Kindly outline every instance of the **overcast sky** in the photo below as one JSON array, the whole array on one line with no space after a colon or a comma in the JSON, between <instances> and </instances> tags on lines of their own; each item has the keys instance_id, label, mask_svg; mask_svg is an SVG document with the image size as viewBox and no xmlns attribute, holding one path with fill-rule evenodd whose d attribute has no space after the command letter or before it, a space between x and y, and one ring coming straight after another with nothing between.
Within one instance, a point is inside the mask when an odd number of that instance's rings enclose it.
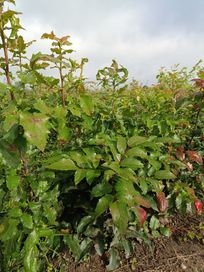
<instances>
[{"instance_id":1,"label":"overcast sky","mask_svg":"<svg viewBox=\"0 0 204 272\"><path fill-rule=\"evenodd\" d=\"M24 35L26 39L39 39L42 33L53 30L58 36L65 35L70 35L73 43L73 47L77 52L72 55L76 58L83 57L88 57L89 61L85 70L85 75L93 80L98 69L111 64L111 60L115 59L129 70L130 78L134 78L141 81L145 84L151 84L154 80L157 72L162 65L169 68L174 64L180 63L183 66L192 66L199 60L204 58L204 0L56 0L16 0L17 4L17 10L23 12L22 23L27 30ZM43 40L38 45L32 46L36 49L45 52L48 47L48 42Z\"/></svg>"}]
</instances>

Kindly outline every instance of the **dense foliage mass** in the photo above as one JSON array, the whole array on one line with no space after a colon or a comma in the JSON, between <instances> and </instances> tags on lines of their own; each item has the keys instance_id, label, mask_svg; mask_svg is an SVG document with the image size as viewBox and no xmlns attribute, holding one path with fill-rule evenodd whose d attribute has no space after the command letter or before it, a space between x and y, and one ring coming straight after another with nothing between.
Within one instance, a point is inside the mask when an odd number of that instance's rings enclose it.
<instances>
[{"instance_id":1,"label":"dense foliage mass","mask_svg":"<svg viewBox=\"0 0 204 272\"><path fill-rule=\"evenodd\" d=\"M186 68L176 67L170 71L161 70L158 75L158 84L150 87L140 86L136 80L127 85L128 71L114 60L110 66L98 71L97 79L101 87L91 91L84 78L83 73L84 66L88 60L84 58L79 62L69 57L72 52L69 36L59 38L53 32L43 34L42 38L51 40L51 54L37 53L28 58L25 51L33 42L25 42L19 31L22 27L19 22L18 12L4 9L5 2L14 3L14 0L0 0L0 15L1 53L0 64L2 80L0 84L0 205L0 270L33 272L38 271L63 271L63 257L61 261L61 270L55 270L52 260L58 257L59 253L65 249L69 249L78 262L82 260L91 250L102 256L107 250L111 260L106 270L112 270L119 265L119 251L123 249L127 258L132 254L134 238L149 243L152 237L163 235L170 236L173 228L166 226L164 218L170 214L192 212L202 213L202 205L204 185L203 157L204 153L204 71L200 62L190 71ZM58 71L59 77L47 76L41 71L51 69Z\"/></svg>"}]
</instances>

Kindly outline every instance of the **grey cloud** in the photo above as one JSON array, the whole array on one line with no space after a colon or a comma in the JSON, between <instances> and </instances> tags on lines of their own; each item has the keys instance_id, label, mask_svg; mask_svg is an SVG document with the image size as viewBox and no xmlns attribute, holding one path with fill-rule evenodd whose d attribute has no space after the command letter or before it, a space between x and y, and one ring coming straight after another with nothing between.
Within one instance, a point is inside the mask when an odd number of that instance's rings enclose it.
<instances>
[{"instance_id":1,"label":"grey cloud","mask_svg":"<svg viewBox=\"0 0 204 272\"><path fill-rule=\"evenodd\" d=\"M77 49L76 57L88 57L90 61L86 69L86 75L91 78L95 76L97 69L111 63L111 59L115 58L122 64L128 68L130 72L130 76L149 83L153 80L157 71L161 66L165 66L169 67L176 63L181 63L182 66L190 66L200 59L204 57L203 43L204 18L203 14L204 6L203 0L108 0L37 0L33 1L29 0L17 0L17 9L23 12L23 22L28 31L37 28L36 36L54 29L58 35L64 35L69 34L74 42L73 46Z\"/></svg>"}]
</instances>

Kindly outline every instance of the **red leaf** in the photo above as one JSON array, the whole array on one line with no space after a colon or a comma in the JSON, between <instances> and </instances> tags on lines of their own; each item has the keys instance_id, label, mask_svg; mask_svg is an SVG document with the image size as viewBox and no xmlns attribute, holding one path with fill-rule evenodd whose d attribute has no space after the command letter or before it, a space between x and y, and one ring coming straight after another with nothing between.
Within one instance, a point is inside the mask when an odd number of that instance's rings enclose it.
<instances>
[{"instance_id":1,"label":"red leaf","mask_svg":"<svg viewBox=\"0 0 204 272\"><path fill-rule=\"evenodd\" d=\"M156 196L157 201L157 205L160 212L165 212L168 207L168 200L167 200L165 195L164 192L159 192Z\"/></svg>"},{"instance_id":2,"label":"red leaf","mask_svg":"<svg viewBox=\"0 0 204 272\"><path fill-rule=\"evenodd\" d=\"M201 201L198 199L193 203L195 204L195 208L196 208L198 214L201 214L203 209L203 205Z\"/></svg>"},{"instance_id":3,"label":"red leaf","mask_svg":"<svg viewBox=\"0 0 204 272\"><path fill-rule=\"evenodd\" d=\"M136 207L135 209L136 213L137 216L141 225L143 225L147 218L147 213L144 209L140 207Z\"/></svg>"},{"instance_id":4,"label":"red leaf","mask_svg":"<svg viewBox=\"0 0 204 272\"><path fill-rule=\"evenodd\" d=\"M191 161L194 162L201 164L203 163L203 160L202 156L195 151L193 151L189 150L188 152L187 150L187 153Z\"/></svg>"},{"instance_id":5,"label":"red leaf","mask_svg":"<svg viewBox=\"0 0 204 272\"><path fill-rule=\"evenodd\" d=\"M185 159L185 155L183 146L179 146L177 149L176 157L182 161Z\"/></svg>"}]
</instances>

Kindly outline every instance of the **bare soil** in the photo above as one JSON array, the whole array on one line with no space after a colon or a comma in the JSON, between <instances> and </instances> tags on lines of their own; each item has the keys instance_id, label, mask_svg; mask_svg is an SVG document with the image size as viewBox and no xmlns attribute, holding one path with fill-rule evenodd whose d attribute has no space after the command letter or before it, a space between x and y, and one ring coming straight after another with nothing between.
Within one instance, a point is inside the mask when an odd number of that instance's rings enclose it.
<instances>
[{"instance_id":1,"label":"bare soil","mask_svg":"<svg viewBox=\"0 0 204 272\"><path fill-rule=\"evenodd\" d=\"M128 259L122 258L121 265L115 272L185 272L204 272L204 245L202 239L202 235L204 239L204 231L198 226L201 222L204 226L204 216L193 215L195 216L186 216L184 217L180 216L172 217L167 220L167 224L172 228L173 234L171 238L163 238L155 239L150 247L136 241L134 254ZM63 269L59 266L59 271L76 272L106 272L107 258L102 258L98 256L92 256L87 260L77 265L67 252L65 252L63 258L67 262ZM189 238L189 232L197 233L197 237Z\"/></svg>"}]
</instances>

